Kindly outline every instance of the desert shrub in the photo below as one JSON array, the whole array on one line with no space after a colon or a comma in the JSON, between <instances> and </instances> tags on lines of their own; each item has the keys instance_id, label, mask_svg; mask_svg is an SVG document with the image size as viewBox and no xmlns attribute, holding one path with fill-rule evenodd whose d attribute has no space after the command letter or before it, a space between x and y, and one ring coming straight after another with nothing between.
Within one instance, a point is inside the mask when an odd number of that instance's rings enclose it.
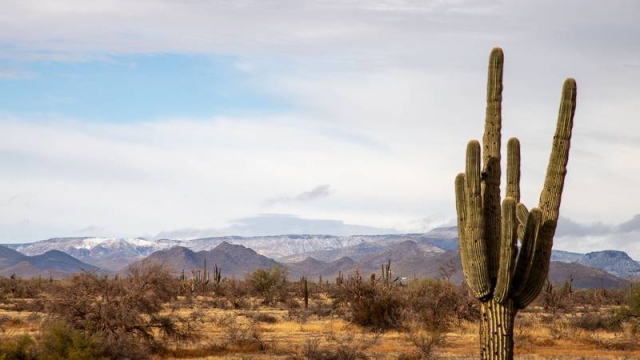
<instances>
[{"instance_id":1,"label":"desert shrub","mask_svg":"<svg viewBox=\"0 0 640 360\"><path fill-rule=\"evenodd\" d=\"M219 316L214 318L214 322L222 331L224 342L223 347L228 348L233 348L237 350L252 351L263 351L269 349L269 344L263 339L261 330L258 322L253 319L249 319L249 321L240 321L237 317L230 314Z\"/></svg>"},{"instance_id":2,"label":"desert shrub","mask_svg":"<svg viewBox=\"0 0 640 360\"><path fill-rule=\"evenodd\" d=\"M128 276L124 278L109 279L94 273L85 272L75 275L61 284L48 303L48 311L55 320L62 321L91 337L96 336L100 339L103 347L108 350L110 357L136 359L147 358L150 352L158 352L162 350L166 342L156 341L155 333L159 334L163 340L187 340L195 337L195 328L193 322L172 313L162 315L164 304L175 298L178 288L177 281L171 277L168 269L158 264L147 264L130 268Z\"/></svg>"},{"instance_id":3,"label":"desert shrub","mask_svg":"<svg viewBox=\"0 0 640 360\"><path fill-rule=\"evenodd\" d=\"M547 280L542 291L536 300L537 300L537 305L541 306L544 310L551 314L555 314L559 311L566 312L571 312L575 309L573 298L572 284L573 278L569 278L562 287L555 286Z\"/></svg>"},{"instance_id":4,"label":"desert shrub","mask_svg":"<svg viewBox=\"0 0 640 360\"><path fill-rule=\"evenodd\" d=\"M351 303L352 316L352 320L359 325L372 328L378 330L395 329L401 326L402 311L404 307L403 301L395 293L387 291L380 291L374 288L370 296L365 296L354 299Z\"/></svg>"},{"instance_id":5,"label":"desert shrub","mask_svg":"<svg viewBox=\"0 0 640 360\"><path fill-rule=\"evenodd\" d=\"M575 327L583 330L592 331L600 330L613 331L619 331L621 328L619 318L618 318L612 314L604 313L593 313L589 312L591 313L586 313L581 316L572 319L571 324Z\"/></svg>"},{"instance_id":6,"label":"desert shrub","mask_svg":"<svg viewBox=\"0 0 640 360\"><path fill-rule=\"evenodd\" d=\"M320 339L316 338L307 339L299 354L293 354L288 357L289 360L300 360L304 359L309 360L345 360L368 359L367 355L360 349L359 342L354 340L354 335L347 336L348 342L342 341L339 340L335 346L321 346Z\"/></svg>"},{"instance_id":7,"label":"desert shrub","mask_svg":"<svg viewBox=\"0 0 640 360\"><path fill-rule=\"evenodd\" d=\"M23 279L15 275L13 275L8 278L0 277L0 299L6 300L9 299L33 299L38 297L49 281L40 278L30 279Z\"/></svg>"},{"instance_id":8,"label":"desert shrub","mask_svg":"<svg viewBox=\"0 0 640 360\"><path fill-rule=\"evenodd\" d=\"M88 335L71 327L67 324L63 323L54 323L42 332L39 345L40 353L37 359L42 360L105 360L110 359L106 356L107 352L101 345L101 340L96 334L92 335Z\"/></svg>"},{"instance_id":9,"label":"desert shrub","mask_svg":"<svg viewBox=\"0 0 640 360\"><path fill-rule=\"evenodd\" d=\"M410 322L417 322L422 324L425 329L438 332L446 331L455 321L476 319L477 313L477 306L475 301L471 297L467 297L464 289L457 287L446 281L429 279L414 279L408 285L406 289L407 297L407 305L405 309L405 318Z\"/></svg>"},{"instance_id":10,"label":"desert shrub","mask_svg":"<svg viewBox=\"0 0 640 360\"><path fill-rule=\"evenodd\" d=\"M278 320L276 317L266 313L256 313L251 316L251 318L258 322L263 323L270 324L274 324L278 322Z\"/></svg>"},{"instance_id":11,"label":"desert shrub","mask_svg":"<svg viewBox=\"0 0 640 360\"><path fill-rule=\"evenodd\" d=\"M351 331L346 333L339 332L335 332L331 329L325 333L325 337L328 342L328 346L325 346L323 350L324 357L321 359L342 360L356 360L358 359L365 360L369 359L365 351L377 343L382 333L378 332L368 333L364 332L357 336L355 332Z\"/></svg>"},{"instance_id":12,"label":"desert shrub","mask_svg":"<svg viewBox=\"0 0 640 360\"><path fill-rule=\"evenodd\" d=\"M446 331L453 324L465 320L474 320L479 314L477 302L463 287L456 286L444 280L422 279L414 279L406 285L395 283L384 285L376 279L365 280L357 273L346 279L338 286L330 288L330 296L333 301L334 313L340 315L346 309L344 316L359 325L379 330L396 329L403 329L408 331L418 323L424 330L440 332Z\"/></svg>"},{"instance_id":13,"label":"desert shrub","mask_svg":"<svg viewBox=\"0 0 640 360\"><path fill-rule=\"evenodd\" d=\"M268 305L269 304L287 299L287 277L286 269L280 266L273 266L270 270L262 269L258 269L249 275L247 279L253 294L263 298L263 303Z\"/></svg>"},{"instance_id":14,"label":"desert shrub","mask_svg":"<svg viewBox=\"0 0 640 360\"><path fill-rule=\"evenodd\" d=\"M619 309L616 315L616 319L620 322L625 322L630 324L632 333L636 334L640 328L640 284L635 284L628 292L627 297L626 304Z\"/></svg>"},{"instance_id":15,"label":"desert shrub","mask_svg":"<svg viewBox=\"0 0 640 360\"><path fill-rule=\"evenodd\" d=\"M233 279L226 279L221 285L219 289L220 295L230 302L231 306L235 309L249 308L248 298L250 294L249 288L246 282L237 279L231 278Z\"/></svg>"},{"instance_id":16,"label":"desert shrub","mask_svg":"<svg viewBox=\"0 0 640 360\"><path fill-rule=\"evenodd\" d=\"M403 311L405 304L402 297L402 293L393 289L378 286L376 282L363 280L361 276L357 273L345 281L338 288L333 295L334 307L346 306L349 311L347 316L352 322L361 326L379 330L397 329L401 326L401 322Z\"/></svg>"},{"instance_id":17,"label":"desert shrub","mask_svg":"<svg viewBox=\"0 0 640 360\"><path fill-rule=\"evenodd\" d=\"M416 349L414 356L405 355L406 358L413 358L429 360L433 360L437 359L435 352L436 348L445 344L445 335L437 330L429 330L417 329L413 328L408 335L409 339L414 345Z\"/></svg>"},{"instance_id":18,"label":"desert shrub","mask_svg":"<svg viewBox=\"0 0 640 360\"><path fill-rule=\"evenodd\" d=\"M23 335L19 337L10 341L4 340L0 343L0 360L35 360L37 353L35 347L35 343L33 339L28 335Z\"/></svg>"},{"instance_id":19,"label":"desert shrub","mask_svg":"<svg viewBox=\"0 0 640 360\"><path fill-rule=\"evenodd\" d=\"M5 331L5 329L8 323L9 324L11 320L11 318L10 317L6 315L2 315L1 317L0 315L0 333L6 332Z\"/></svg>"}]
</instances>

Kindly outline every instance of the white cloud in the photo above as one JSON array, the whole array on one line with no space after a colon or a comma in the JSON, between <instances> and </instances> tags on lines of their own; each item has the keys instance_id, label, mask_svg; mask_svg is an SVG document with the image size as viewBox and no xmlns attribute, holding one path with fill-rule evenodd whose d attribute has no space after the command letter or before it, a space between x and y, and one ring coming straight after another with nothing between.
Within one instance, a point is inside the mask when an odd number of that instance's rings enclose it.
<instances>
[{"instance_id":1,"label":"white cloud","mask_svg":"<svg viewBox=\"0 0 640 360\"><path fill-rule=\"evenodd\" d=\"M163 230L187 227L204 228L221 227L234 218L264 212L264 200L276 193L286 194L293 188L305 188L310 180L317 179L341 190L327 198L329 189L323 186L292 196L300 200L314 197L314 201L277 202L268 206L269 212L296 213L311 218L339 218L347 221L384 227L409 213L417 216L425 211L426 196L419 182L399 175L416 166L346 140L310 130L294 114L265 120L219 118L207 120L173 120L121 125L45 122L38 123L7 120L0 122L0 152L6 173L0 180L0 199L7 199L0 209L2 226L9 228L28 218L32 226L60 227L64 230L54 236L71 235L90 224L99 224L116 235L156 233ZM30 192L28 208L12 198ZM5 233L5 241L30 235L14 231Z\"/></svg>"},{"instance_id":2,"label":"white cloud","mask_svg":"<svg viewBox=\"0 0 640 360\"><path fill-rule=\"evenodd\" d=\"M0 124L0 152L4 173L0 181L0 201L29 193L29 208L12 203L0 208L2 227L12 236L31 239L25 224L56 230L55 237L94 224L127 235L187 227L202 228L223 227L232 219L265 212L291 213L310 218L338 218L349 223L421 231L427 223L447 223L453 213L453 177L463 169L465 142L482 136L486 60L491 46L505 47L504 138L519 136L523 149L523 199L530 207L537 203L551 143L562 82L569 75L578 79L578 107L562 214L582 222L616 223L639 211L631 199L637 192L640 123L636 121L640 103L637 34L640 9L636 2L565 1L513 2L489 1L233 1L229 2L148 0L142 1L23 0L6 3L0 16L0 57L19 62L35 59L61 61L117 60L118 55L169 53L233 56L237 69L253 74L253 88L287 100L297 111L285 115L221 117L210 119L160 119L155 122L116 125L87 124L80 120L6 118ZM294 198L312 184L331 184L332 194L312 202L263 203L277 194ZM25 75L7 71L8 77Z\"/></svg>"}]
</instances>

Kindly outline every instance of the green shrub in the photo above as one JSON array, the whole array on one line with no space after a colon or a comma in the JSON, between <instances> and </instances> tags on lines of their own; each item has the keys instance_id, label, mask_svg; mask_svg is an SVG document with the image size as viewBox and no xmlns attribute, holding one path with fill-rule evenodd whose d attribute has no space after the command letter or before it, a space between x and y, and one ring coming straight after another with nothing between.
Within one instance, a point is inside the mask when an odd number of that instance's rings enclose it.
<instances>
[{"instance_id":1,"label":"green shrub","mask_svg":"<svg viewBox=\"0 0 640 360\"><path fill-rule=\"evenodd\" d=\"M0 344L0 360L36 360L36 354L33 339L28 335L23 335L11 341L3 341Z\"/></svg>"},{"instance_id":2,"label":"green shrub","mask_svg":"<svg viewBox=\"0 0 640 360\"><path fill-rule=\"evenodd\" d=\"M54 323L47 328L43 333L40 342L40 350L39 360L107 360L106 352L101 344L101 340L97 335L89 336L63 323Z\"/></svg>"},{"instance_id":3,"label":"green shrub","mask_svg":"<svg viewBox=\"0 0 640 360\"><path fill-rule=\"evenodd\" d=\"M263 297L263 304L270 304L274 302L282 301L287 298L286 293L287 276L286 269L280 266L273 266L270 270L262 269L258 269L256 270L248 276L247 281L250 285L252 291L256 295Z\"/></svg>"}]
</instances>

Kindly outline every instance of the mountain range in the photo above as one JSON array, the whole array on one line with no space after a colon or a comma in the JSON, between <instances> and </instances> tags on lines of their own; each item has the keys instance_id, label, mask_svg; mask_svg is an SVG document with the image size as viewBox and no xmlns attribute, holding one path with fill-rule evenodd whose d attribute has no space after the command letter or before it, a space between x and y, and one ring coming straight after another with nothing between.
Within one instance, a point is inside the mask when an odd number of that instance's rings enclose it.
<instances>
[{"instance_id":1,"label":"mountain range","mask_svg":"<svg viewBox=\"0 0 640 360\"><path fill-rule=\"evenodd\" d=\"M202 268L205 258L210 268L215 264L222 269L224 277L239 277L258 268L267 268L279 264L287 267L291 278L302 276L333 278L340 272L346 275L357 270L362 274L379 273L381 265L391 260L393 273L400 278L425 277L446 277L457 284L463 280L457 246L457 231L455 227L435 229L425 234L362 235L358 236L306 235L292 235L245 237L232 236L184 240L165 239L151 240L138 238L126 239L85 237L81 238L57 238L26 244L12 244L0 251L0 277L11 272L24 276L37 276L46 272L58 274L71 273L79 269L92 270L103 269L109 272L123 271L129 264L141 261L157 261L171 266L177 272L192 272ZM552 282L561 283L570 277L574 278L574 287L609 287L626 286L629 279L640 277L640 265L623 252L610 250L583 254L554 250L549 277ZM57 268L45 269L48 259L63 254L77 262L67 260L57 262ZM60 264L68 265L63 272Z\"/></svg>"},{"instance_id":2,"label":"mountain range","mask_svg":"<svg viewBox=\"0 0 640 360\"><path fill-rule=\"evenodd\" d=\"M32 256L28 256L4 246L0 246L0 276L7 277L14 275L14 274L23 277L35 277L40 276L54 278L60 278L68 276L81 271L94 271L105 272L94 266L85 263L64 252L57 250L49 250L42 254Z\"/></svg>"}]
</instances>

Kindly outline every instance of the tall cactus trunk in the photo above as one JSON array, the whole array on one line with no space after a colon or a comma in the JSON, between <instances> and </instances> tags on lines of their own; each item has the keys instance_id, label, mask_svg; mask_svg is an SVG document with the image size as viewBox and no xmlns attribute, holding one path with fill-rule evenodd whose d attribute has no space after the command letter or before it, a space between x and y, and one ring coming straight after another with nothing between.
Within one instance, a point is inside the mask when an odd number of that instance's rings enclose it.
<instances>
[{"instance_id":1,"label":"tall cactus trunk","mask_svg":"<svg viewBox=\"0 0 640 360\"><path fill-rule=\"evenodd\" d=\"M513 358L513 327L517 310L527 307L539 294L547 277L554 234L558 219L561 197L566 173L576 100L576 84L574 79L567 79L564 83L556 130L544 185L538 206L529 210L520 201L520 142L514 137L507 142L506 184L505 199L501 202L500 198L501 168L501 127L503 52L497 47L491 53L488 72L486 120L482 147L477 140L471 140L467 147L465 172L458 175L455 180L456 204L460 254L464 277L473 295L481 301L481 322L480 331L482 359L508 360ZM518 249L518 239L522 245Z\"/></svg>"},{"instance_id":2,"label":"tall cactus trunk","mask_svg":"<svg viewBox=\"0 0 640 360\"><path fill-rule=\"evenodd\" d=\"M514 322L517 311L514 306L513 301L508 301L503 304L493 299L481 304L481 316L480 331L481 353L480 358L483 360L508 360L513 358L514 344L513 331L514 333Z\"/></svg>"}]
</instances>

